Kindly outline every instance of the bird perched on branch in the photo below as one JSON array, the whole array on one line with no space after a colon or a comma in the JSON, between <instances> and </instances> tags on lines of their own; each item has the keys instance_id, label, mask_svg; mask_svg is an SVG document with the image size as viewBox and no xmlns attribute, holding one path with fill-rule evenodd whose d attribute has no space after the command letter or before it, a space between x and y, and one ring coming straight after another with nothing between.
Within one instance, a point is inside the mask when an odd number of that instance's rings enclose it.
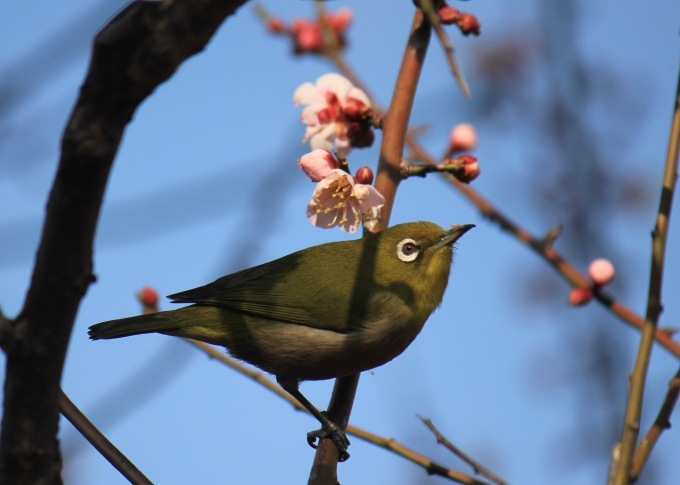
<instances>
[{"instance_id":1,"label":"bird perched on branch","mask_svg":"<svg viewBox=\"0 0 680 485\"><path fill-rule=\"evenodd\" d=\"M91 326L88 333L93 340L116 338L145 333L159 333L193 339L226 347L230 354L275 375L278 383L318 419L323 428L308 434L308 441L313 447L317 438L330 437L339 449L342 461L349 456L346 450L349 443L343 431L307 400L299 390L299 381L328 379L355 374L381 365L401 354L416 337L430 315L441 302L448 280L453 254L452 245L474 225L457 225L447 230L427 221L401 224L356 240L328 243L304 249L273 261L225 276L207 285L168 296L173 302L192 304L179 309L108 321Z\"/></svg>"}]
</instances>

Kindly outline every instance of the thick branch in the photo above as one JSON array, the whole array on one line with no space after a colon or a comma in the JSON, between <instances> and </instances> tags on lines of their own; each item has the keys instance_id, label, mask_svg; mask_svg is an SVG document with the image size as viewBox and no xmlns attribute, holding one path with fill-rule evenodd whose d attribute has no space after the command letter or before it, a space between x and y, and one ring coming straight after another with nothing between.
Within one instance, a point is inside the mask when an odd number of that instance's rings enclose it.
<instances>
[{"instance_id":1,"label":"thick branch","mask_svg":"<svg viewBox=\"0 0 680 485\"><path fill-rule=\"evenodd\" d=\"M386 199L381 214L382 218L374 230L379 231L388 226L390 215L401 176L401 163L407 129L416 89L429 42L431 26L423 18L422 11L416 10L409 41L405 51L391 103L383 122L383 136L379 163L375 186ZM334 391L327 412L337 424L345 425L348 421L359 378L359 374L340 378L336 380ZM315 456L308 484L335 484L337 480L337 451L329 440L322 440ZM369 275L373 264L366 264L366 270Z\"/></svg>"},{"instance_id":2,"label":"thick branch","mask_svg":"<svg viewBox=\"0 0 680 485\"><path fill-rule=\"evenodd\" d=\"M192 2L133 2L125 8L96 36L89 70L64 133L60 161L47 205L46 217L30 286L22 311L10 325L10 345L6 346L7 360L2 427L0 438L0 483L24 484L60 483L61 460L57 437L59 411L58 402L63 365L73 323L80 302L88 286L94 279L92 268L92 245L106 182L126 125L141 102L160 84L169 78L184 60L202 50L223 20L245 1L196 0Z\"/></svg>"},{"instance_id":3,"label":"thick branch","mask_svg":"<svg viewBox=\"0 0 680 485\"><path fill-rule=\"evenodd\" d=\"M382 210L382 219L376 230L381 230L387 227L398 186L402 178L401 173L401 165L410 115L420 74L429 43L431 27L424 19L421 11L417 10L408 44L404 55L391 102L383 120L383 135L378 170L376 177L375 185L379 192L385 197L386 203Z\"/></svg>"}]
</instances>

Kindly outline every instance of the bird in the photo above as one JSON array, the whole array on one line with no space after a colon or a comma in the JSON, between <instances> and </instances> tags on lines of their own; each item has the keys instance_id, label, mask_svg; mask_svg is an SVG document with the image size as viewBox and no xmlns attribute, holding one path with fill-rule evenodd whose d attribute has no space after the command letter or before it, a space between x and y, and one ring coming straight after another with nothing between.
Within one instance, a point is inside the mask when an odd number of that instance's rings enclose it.
<instances>
[{"instance_id":1,"label":"bird","mask_svg":"<svg viewBox=\"0 0 680 485\"><path fill-rule=\"evenodd\" d=\"M440 305L448 282L453 255L453 244L474 225L454 225L448 231L431 222L420 221L395 225L377 233L367 232L362 238L313 246L269 262L222 277L209 284L167 296L172 302L191 304L178 309L141 315L98 323L88 329L92 340L120 338L139 334L156 333L193 339L225 347L232 356L273 374L281 387L299 401L321 423L322 429L308 433L308 443L315 448L316 439L330 437L340 451L340 461L347 460L349 442L344 432L312 404L299 390L300 381L323 380L356 374L383 365L401 354L417 336L432 312Z\"/></svg>"}]
</instances>

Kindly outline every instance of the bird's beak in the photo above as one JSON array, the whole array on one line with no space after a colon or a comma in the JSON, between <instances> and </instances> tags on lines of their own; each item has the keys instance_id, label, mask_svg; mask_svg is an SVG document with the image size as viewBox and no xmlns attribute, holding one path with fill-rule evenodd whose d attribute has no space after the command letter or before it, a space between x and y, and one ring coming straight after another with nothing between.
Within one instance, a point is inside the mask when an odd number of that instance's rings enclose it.
<instances>
[{"instance_id":1,"label":"bird's beak","mask_svg":"<svg viewBox=\"0 0 680 485\"><path fill-rule=\"evenodd\" d=\"M435 248L439 248L446 245L450 246L454 243L464 234L476 225L472 224L465 224L463 225L453 225L450 230L446 231L440 238L433 246Z\"/></svg>"}]
</instances>

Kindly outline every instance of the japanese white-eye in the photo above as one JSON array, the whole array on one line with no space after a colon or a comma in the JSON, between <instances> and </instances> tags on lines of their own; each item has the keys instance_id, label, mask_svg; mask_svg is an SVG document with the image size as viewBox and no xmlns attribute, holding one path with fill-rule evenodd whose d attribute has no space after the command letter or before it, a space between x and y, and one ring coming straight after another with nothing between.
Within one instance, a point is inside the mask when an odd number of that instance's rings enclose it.
<instances>
[{"instance_id":1,"label":"japanese white-eye","mask_svg":"<svg viewBox=\"0 0 680 485\"><path fill-rule=\"evenodd\" d=\"M338 447L342 458L347 458L345 434L313 406L298 390L300 380L320 380L355 374L381 365L401 354L419 333L428 317L441 302L448 280L452 258L452 244L475 225L457 225L447 231L428 221L401 224L356 240L328 243L304 249L270 262L225 276L207 285L168 296L174 303L192 303L184 308L98 323L89 328L91 339L108 339L146 333L158 333L189 338L223 346L234 356L275 375L280 385L303 404L322 423L322 430L309 434L310 445L318 437L331 436Z\"/></svg>"}]
</instances>

